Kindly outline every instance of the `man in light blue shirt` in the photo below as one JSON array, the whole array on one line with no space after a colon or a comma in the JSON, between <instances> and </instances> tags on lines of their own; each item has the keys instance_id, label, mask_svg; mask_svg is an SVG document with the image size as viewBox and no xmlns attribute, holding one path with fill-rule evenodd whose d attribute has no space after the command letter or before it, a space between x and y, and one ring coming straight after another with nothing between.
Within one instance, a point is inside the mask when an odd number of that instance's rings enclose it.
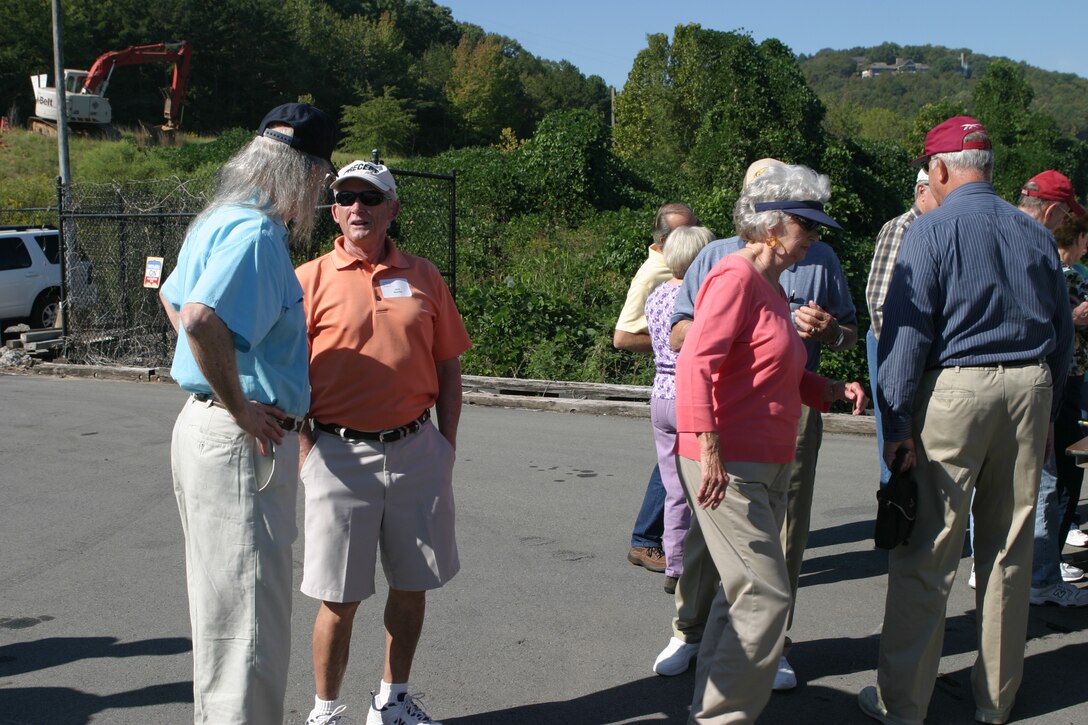
<instances>
[{"instance_id":1,"label":"man in light blue shirt","mask_svg":"<svg viewBox=\"0 0 1088 725\"><path fill-rule=\"evenodd\" d=\"M316 207L324 193L335 136L334 120L309 104L289 103L270 111L255 138L223 167L216 196L190 227L174 268L159 294L178 339L171 374L189 395L173 430L171 457L174 486L185 537L187 584L193 634L195 724L281 723L290 651L292 545L297 535L295 511L298 463L298 431L309 406L308 348L301 290L290 257L288 243L308 240Z\"/></svg>"}]
</instances>

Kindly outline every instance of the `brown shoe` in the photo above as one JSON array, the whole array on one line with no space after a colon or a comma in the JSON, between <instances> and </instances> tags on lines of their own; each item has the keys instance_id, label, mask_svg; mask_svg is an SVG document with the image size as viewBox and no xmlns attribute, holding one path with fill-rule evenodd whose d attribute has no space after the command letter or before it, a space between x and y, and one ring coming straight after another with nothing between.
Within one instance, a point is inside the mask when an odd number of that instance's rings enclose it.
<instances>
[{"instance_id":1,"label":"brown shoe","mask_svg":"<svg viewBox=\"0 0 1088 725\"><path fill-rule=\"evenodd\" d=\"M644 568L652 572L661 573L665 572L665 557L663 549L659 547L633 547L629 552L627 556L628 560L633 564Z\"/></svg>"},{"instance_id":2,"label":"brown shoe","mask_svg":"<svg viewBox=\"0 0 1088 725\"><path fill-rule=\"evenodd\" d=\"M677 577L665 576L664 591L669 594L674 595L677 587L678 579Z\"/></svg>"}]
</instances>

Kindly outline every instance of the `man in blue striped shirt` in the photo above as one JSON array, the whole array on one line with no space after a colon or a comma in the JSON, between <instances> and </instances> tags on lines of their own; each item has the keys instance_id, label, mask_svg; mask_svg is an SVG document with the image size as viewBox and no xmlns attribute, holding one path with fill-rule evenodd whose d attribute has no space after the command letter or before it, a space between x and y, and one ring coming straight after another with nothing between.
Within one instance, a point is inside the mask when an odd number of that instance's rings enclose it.
<instances>
[{"instance_id":1,"label":"man in blue striped shirt","mask_svg":"<svg viewBox=\"0 0 1088 725\"><path fill-rule=\"evenodd\" d=\"M1050 420L1053 380L1064 380L1071 356L1072 321L1054 238L1046 228L998 197L991 186L993 155L988 134L977 120L961 115L936 126L927 135L923 155L914 161L927 167L931 191L940 207L916 220L907 231L884 305L884 322L879 341L878 395L883 415L886 462L902 450L918 484L917 520L909 542L889 553L888 590L876 685L859 693L861 710L884 723L923 723L940 663L947 600L957 567L974 494L979 652L972 675L976 721L1006 723L1022 677L1033 542L1033 510Z\"/></svg>"}]
</instances>

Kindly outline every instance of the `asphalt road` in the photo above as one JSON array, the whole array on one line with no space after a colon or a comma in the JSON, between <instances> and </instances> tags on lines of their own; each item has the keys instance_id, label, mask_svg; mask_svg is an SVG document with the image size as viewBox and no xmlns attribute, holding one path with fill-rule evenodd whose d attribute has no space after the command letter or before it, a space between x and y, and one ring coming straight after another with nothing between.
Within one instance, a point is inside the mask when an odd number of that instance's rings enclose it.
<instances>
[{"instance_id":1,"label":"asphalt road","mask_svg":"<svg viewBox=\"0 0 1088 725\"><path fill-rule=\"evenodd\" d=\"M463 414L456 479L462 572L448 587L430 596L427 623L412 679L432 714L450 725L578 724L684 722L693 684L693 672L667 679L652 674L652 660L669 639L673 600L662 591L662 577L626 563L628 536L654 458L648 421L469 406ZM170 385L0 375L0 724L191 723L191 662L181 531L170 482L168 433L185 396ZM886 556L870 546L876 472L872 438L828 436L822 449L811 537L793 631L792 662L802 683L795 692L773 695L760 723L865 723L855 693L873 680L883 608ZM1013 715L1019 723L1088 723L1088 610L1032 609L1024 683ZM965 585L970 560L964 559L950 602L944 660L927 721L932 724L970 722L973 712L969 681L975 638L974 594ZM381 673L383 584L379 573L379 594L360 608L343 698L360 720ZM316 604L296 591L286 723L301 723L313 702L309 635ZM296 583L301 576L301 541L296 546Z\"/></svg>"}]
</instances>

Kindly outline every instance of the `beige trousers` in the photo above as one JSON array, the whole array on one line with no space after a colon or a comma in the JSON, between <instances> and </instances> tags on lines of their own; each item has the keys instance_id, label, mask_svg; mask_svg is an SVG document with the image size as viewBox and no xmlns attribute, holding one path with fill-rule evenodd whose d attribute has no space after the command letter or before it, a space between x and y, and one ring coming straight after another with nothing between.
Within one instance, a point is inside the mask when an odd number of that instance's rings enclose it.
<instances>
[{"instance_id":1,"label":"beige trousers","mask_svg":"<svg viewBox=\"0 0 1088 725\"><path fill-rule=\"evenodd\" d=\"M971 679L978 714L990 719L1007 717L1021 681L1028 617L1035 505L1051 405L1051 376L1045 363L1008 367L947 368L926 373L917 391L914 415L914 438L917 448L918 516L908 544L889 552L888 589L878 668L878 692L890 716L903 723L922 723L926 715L942 653L946 605L961 553L974 492L976 592L979 649Z\"/></svg>"},{"instance_id":2,"label":"beige trousers","mask_svg":"<svg viewBox=\"0 0 1088 725\"><path fill-rule=\"evenodd\" d=\"M811 512L819 449L822 443L823 425L821 412L803 405L797 431L795 456L790 475L785 524L782 529L782 544L785 554L790 585L791 601L787 623L787 631L792 627L800 573L810 530Z\"/></svg>"},{"instance_id":3,"label":"beige trousers","mask_svg":"<svg viewBox=\"0 0 1088 725\"><path fill-rule=\"evenodd\" d=\"M171 457L174 487L185 539L186 569L193 644L194 678L194 722L198 725L262 725L283 722L283 706L290 655L290 629L292 586L292 545L297 535L296 514L298 435L289 432L269 456L259 455L253 438L240 429L226 410L190 399L180 413L173 431Z\"/></svg>"},{"instance_id":4,"label":"beige trousers","mask_svg":"<svg viewBox=\"0 0 1088 725\"><path fill-rule=\"evenodd\" d=\"M694 508L706 550L722 582L714 596L700 646L690 722L717 725L754 722L769 699L781 651L790 601L788 574L779 536L784 519L790 464L726 462L730 480L724 501L716 510ZM701 484L700 463L680 457L681 477L689 497L693 500Z\"/></svg>"},{"instance_id":5,"label":"beige trousers","mask_svg":"<svg viewBox=\"0 0 1088 725\"><path fill-rule=\"evenodd\" d=\"M791 627L804 551L807 544L818 454L822 441L823 425L821 413L803 405L797 431L797 451L790 471L785 520L781 535L781 540L786 560L791 592L791 602L786 629ZM689 531L684 541L683 573L678 582L676 596L677 614L673 621L673 635L684 642L696 643L702 639L704 626L718 585L718 572L708 553L697 517L692 517ZM694 500L689 496L689 505L695 510Z\"/></svg>"}]
</instances>

